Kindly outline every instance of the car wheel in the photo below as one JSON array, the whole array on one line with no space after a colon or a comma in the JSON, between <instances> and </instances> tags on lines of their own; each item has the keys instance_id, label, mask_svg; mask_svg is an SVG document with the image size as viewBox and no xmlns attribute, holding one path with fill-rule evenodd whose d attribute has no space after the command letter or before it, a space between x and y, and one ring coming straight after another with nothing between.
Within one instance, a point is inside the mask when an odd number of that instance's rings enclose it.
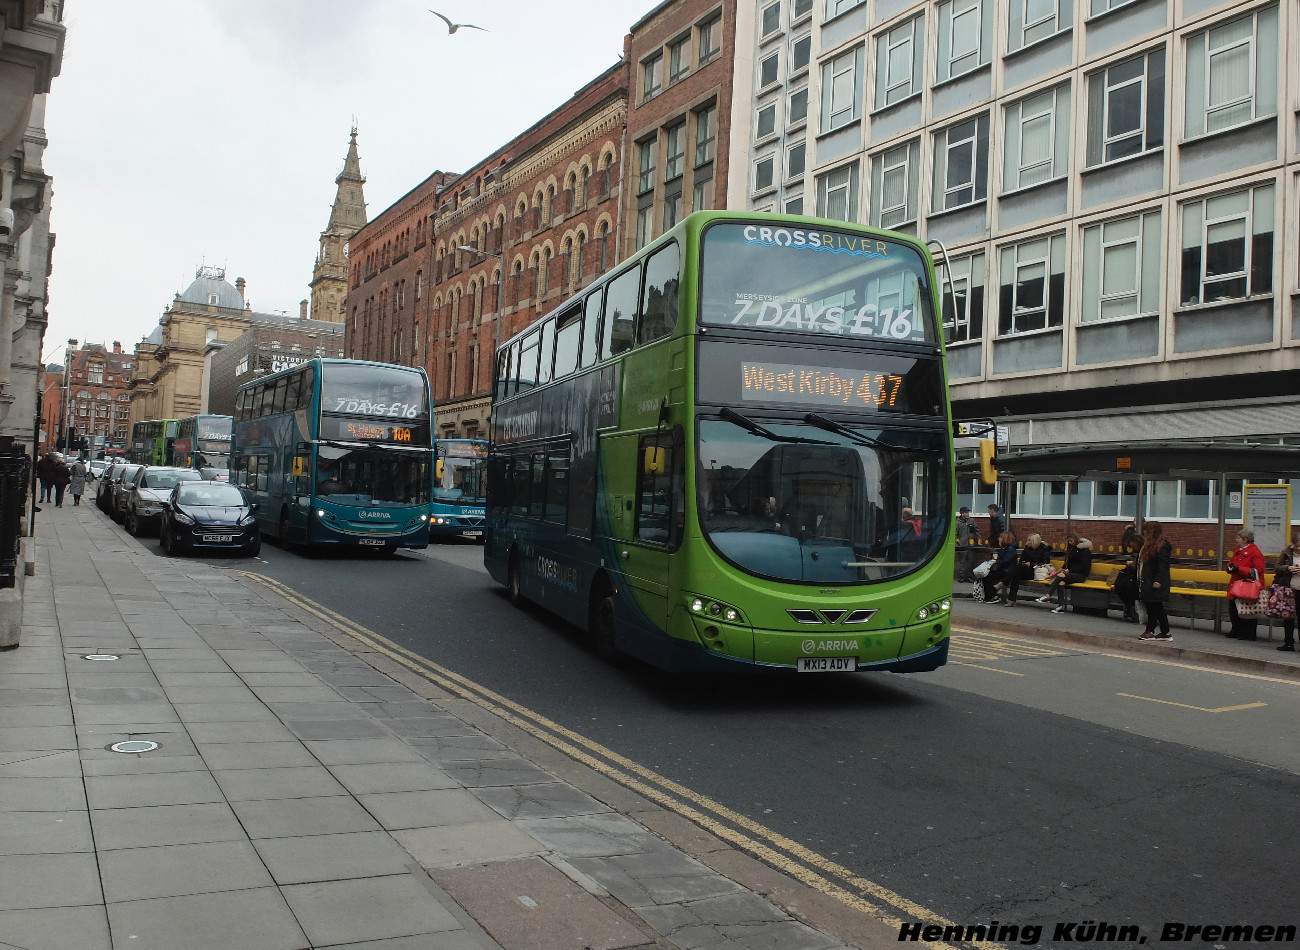
<instances>
[{"instance_id":1,"label":"car wheel","mask_svg":"<svg viewBox=\"0 0 1300 950\"><path fill-rule=\"evenodd\" d=\"M165 524L160 530L159 541L164 554L170 557L173 553L174 543L172 539L170 530Z\"/></svg>"},{"instance_id":2,"label":"car wheel","mask_svg":"<svg viewBox=\"0 0 1300 950\"><path fill-rule=\"evenodd\" d=\"M261 547L261 540L260 536L246 549L245 554L250 557L257 557L260 555Z\"/></svg>"},{"instance_id":3,"label":"car wheel","mask_svg":"<svg viewBox=\"0 0 1300 950\"><path fill-rule=\"evenodd\" d=\"M124 520L127 533L133 537L139 537L139 528L137 519L134 513L128 512Z\"/></svg>"}]
</instances>

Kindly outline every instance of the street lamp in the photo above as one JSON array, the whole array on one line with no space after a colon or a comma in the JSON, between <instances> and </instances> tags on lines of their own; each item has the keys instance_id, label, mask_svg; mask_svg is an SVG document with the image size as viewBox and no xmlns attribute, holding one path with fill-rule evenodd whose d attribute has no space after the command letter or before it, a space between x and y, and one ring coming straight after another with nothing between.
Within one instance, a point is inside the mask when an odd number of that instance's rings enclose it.
<instances>
[{"instance_id":1,"label":"street lamp","mask_svg":"<svg viewBox=\"0 0 1300 950\"><path fill-rule=\"evenodd\" d=\"M494 340L492 350L490 366L491 391L495 393L497 381L496 352L500 342L500 331L503 318L503 293L504 279L506 275L506 262L503 250L491 253L472 246L460 245L457 250L486 259L492 257L497 258L501 264L500 276L498 282L498 286L496 318L494 326Z\"/></svg>"}]
</instances>

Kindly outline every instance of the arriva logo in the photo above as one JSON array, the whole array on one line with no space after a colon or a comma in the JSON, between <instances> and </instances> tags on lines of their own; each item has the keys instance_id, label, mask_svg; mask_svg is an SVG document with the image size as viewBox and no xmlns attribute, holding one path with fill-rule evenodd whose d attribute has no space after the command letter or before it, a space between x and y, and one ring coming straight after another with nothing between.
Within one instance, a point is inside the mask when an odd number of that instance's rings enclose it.
<instances>
[{"instance_id":1,"label":"arriva logo","mask_svg":"<svg viewBox=\"0 0 1300 950\"><path fill-rule=\"evenodd\" d=\"M386 511L373 511L363 510L359 512L359 517L363 519L369 519L374 520L376 519L391 520L391 514Z\"/></svg>"},{"instance_id":2,"label":"arriva logo","mask_svg":"<svg viewBox=\"0 0 1300 950\"><path fill-rule=\"evenodd\" d=\"M819 640L805 639L802 644L802 649L805 654L821 651L842 650L858 650L860 641L854 640Z\"/></svg>"}]
</instances>

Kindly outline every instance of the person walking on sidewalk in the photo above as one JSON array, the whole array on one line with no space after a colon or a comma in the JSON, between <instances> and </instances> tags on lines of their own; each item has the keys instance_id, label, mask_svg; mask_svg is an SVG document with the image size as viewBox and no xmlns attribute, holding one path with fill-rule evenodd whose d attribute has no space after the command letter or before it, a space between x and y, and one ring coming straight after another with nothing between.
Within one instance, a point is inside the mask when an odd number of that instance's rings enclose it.
<instances>
[{"instance_id":1,"label":"person walking on sidewalk","mask_svg":"<svg viewBox=\"0 0 1300 950\"><path fill-rule=\"evenodd\" d=\"M974 580L972 572L977 554L973 546L981 540L976 522L971 519L969 507L962 506L955 525L956 547L956 581L961 582L970 582Z\"/></svg>"},{"instance_id":2,"label":"person walking on sidewalk","mask_svg":"<svg viewBox=\"0 0 1300 950\"><path fill-rule=\"evenodd\" d=\"M1147 615L1145 629L1138 639L1169 641L1173 639L1166 608L1170 595L1172 546L1163 536L1163 528L1156 522L1148 522L1144 525L1142 546L1138 552L1140 593Z\"/></svg>"},{"instance_id":3,"label":"person walking on sidewalk","mask_svg":"<svg viewBox=\"0 0 1300 950\"><path fill-rule=\"evenodd\" d=\"M1300 590L1300 529L1292 533L1291 544L1282 551L1274 570L1274 584L1288 585L1293 591ZM1296 652L1295 638L1296 618L1294 612L1292 616L1283 618L1284 643L1276 649L1283 652Z\"/></svg>"},{"instance_id":4,"label":"person walking on sidewalk","mask_svg":"<svg viewBox=\"0 0 1300 950\"><path fill-rule=\"evenodd\" d=\"M1262 585L1266 568L1264 556L1254 541L1254 532L1244 528L1237 536L1239 547L1232 554L1227 569L1231 581L1242 580L1253 580ZM1226 636L1230 638L1253 641L1257 639L1258 620L1256 616L1244 617L1239 610L1236 597L1229 596L1228 600L1231 626Z\"/></svg>"},{"instance_id":5,"label":"person walking on sidewalk","mask_svg":"<svg viewBox=\"0 0 1300 950\"><path fill-rule=\"evenodd\" d=\"M54 452L48 452L37 461L36 472L40 487L38 503L44 503L51 499L52 493L52 476L55 459Z\"/></svg>"},{"instance_id":6,"label":"person walking on sidewalk","mask_svg":"<svg viewBox=\"0 0 1300 950\"><path fill-rule=\"evenodd\" d=\"M51 480L53 488L56 507L61 507L65 491L71 480L71 476L68 465L61 459L55 457L51 471Z\"/></svg>"},{"instance_id":7,"label":"person walking on sidewalk","mask_svg":"<svg viewBox=\"0 0 1300 950\"><path fill-rule=\"evenodd\" d=\"M70 472L69 491L73 498L74 507L80 505L81 497L84 492L87 478L87 468L85 463L82 459L78 458L71 467Z\"/></svg>"},{"instance_id":8,"label":"person walking on sidewalk","mask_svg":"<svg viewBox=\"0 0 1300 950\"><path fill-rule=\"evenodd\" d=\"M1038 598L1037 602L1046 603L1055 596L1057 604L1052 613L1064 613L1066 608L1066 587L1087 580L1091 570L1092 560L1091 541L1071 533L1067 535L1067 543L1062 570L1053 577L1046 594Z\"/></svg>"}]
</instances>

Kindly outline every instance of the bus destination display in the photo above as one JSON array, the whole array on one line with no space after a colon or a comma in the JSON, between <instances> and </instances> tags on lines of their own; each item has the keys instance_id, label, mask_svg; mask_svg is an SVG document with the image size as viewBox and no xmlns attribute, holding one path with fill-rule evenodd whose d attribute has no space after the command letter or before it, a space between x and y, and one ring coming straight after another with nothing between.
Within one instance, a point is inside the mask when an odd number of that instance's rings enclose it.
<instances>
[{"instance_id":1,"label":"bus destination display","mask_svg":"<svg viewBox=\"0 0 1300 950\"><path fill-rule=\"evenodd\" d=\"M373 421L333 417L326 416L321 419L320 435L321 439L336 439L355 442L371 442L394 443L409 445L427 445L427 436L421 436L428 429L426 424L412 425L392 424L377 420Z\"/></svg>"},{"instance_id":2,"label":"bus destination display","mask_svg":"<svg viewBox=\"0 0 1300 950\"><path fill-rule=\"evenodd\" d=\"M710 369L699 376L700 401L726 405L759 404L865 412L933 414L941 399L941 372L936 361L878 354L844 355L798 348L715 342L701 345L700 364ZM806 353L815 359L795 361Z\"/></svg>"}]
</instances>

